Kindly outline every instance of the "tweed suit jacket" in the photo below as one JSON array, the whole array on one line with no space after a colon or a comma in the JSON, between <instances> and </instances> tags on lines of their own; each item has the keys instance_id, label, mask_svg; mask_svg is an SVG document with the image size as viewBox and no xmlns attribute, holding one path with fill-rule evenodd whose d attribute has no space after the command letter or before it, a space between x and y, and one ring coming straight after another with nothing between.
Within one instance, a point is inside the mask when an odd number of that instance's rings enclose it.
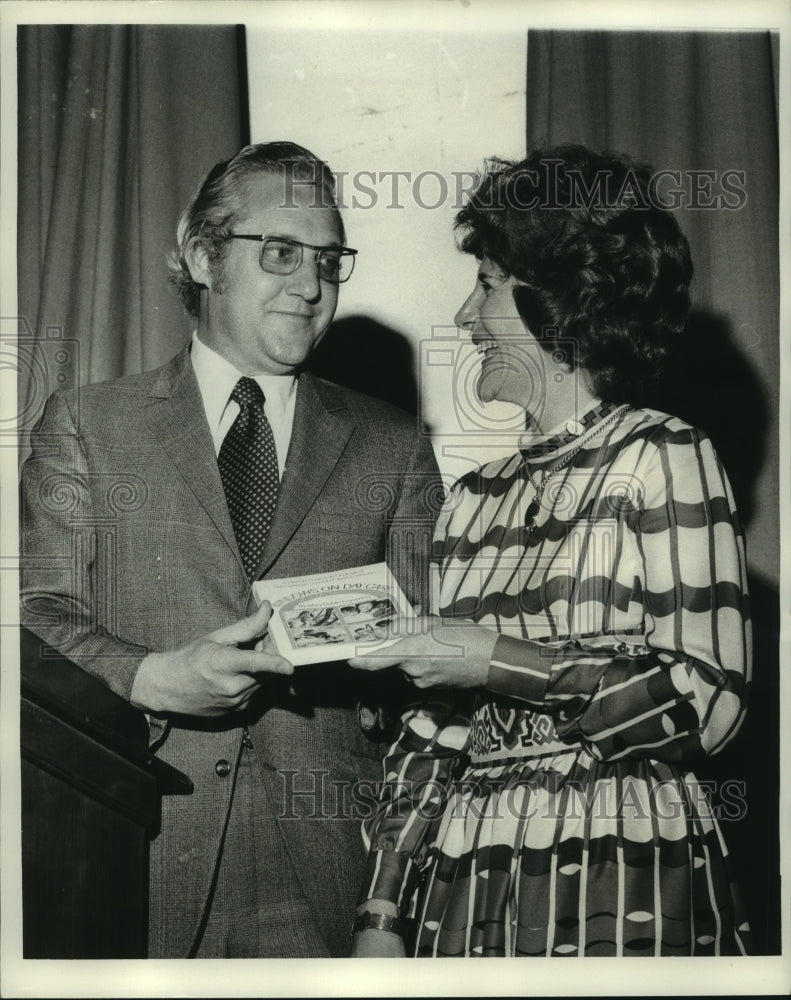
<instances>
[{"instance_id":1,"label":"tweed suit jacket","mask_svg":"<svg viewBox=\"0 0 791 1000\"><path fill-rule=\"evenodd\" d=\"M250 613L255 605L238 551L197 383L186 350L158 370L51 397L33 435L22 483L22 623L127 699L140 661L150 651L170 650ZM152 720L152 748L194 782L193 794L164 797L161 830L151 848L150 955L179 958L190 954L205 911L234 779L217 774L216 762L237 760L244 721L251 726L262 784L331 955L347 954L349 925L362 872L361 818L380 778L384 735L370 722L389 681L352 671L345 663L297 668L294 677L263 675L261 689L246 716L206 720L182 716ZM431 446L410 417L393 407L302 373L299 378L293 430L277 508L259 569L258 578L300 575L375 562L387 558L412 601L425 602L429 542L437 507L439 478Z\"/></svg>"}]
</instances>

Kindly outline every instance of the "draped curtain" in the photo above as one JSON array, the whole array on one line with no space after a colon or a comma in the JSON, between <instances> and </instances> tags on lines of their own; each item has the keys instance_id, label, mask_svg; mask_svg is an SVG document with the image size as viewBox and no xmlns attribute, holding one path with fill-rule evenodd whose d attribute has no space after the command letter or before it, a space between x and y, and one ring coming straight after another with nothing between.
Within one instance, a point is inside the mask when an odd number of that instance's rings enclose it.
<instances>
[{"instance_id":1,"label":"draped curtain","mask_svg":"<svg viewBox=\"0 0 791 1000\"><path fill-rule=\"evenodd\" d=\"M167 281L166 254L174 244L177 215L202 177L214 163L233 154L247 138L246 73L243 30L234 26L29 25L18 28L19 137L18 156L18 295L20 322L18 408L22 433L34 423L49 392L61 386L95 382L150 368L164 362L184 343L192 326Z\"/></svg>"},{"instance_id":2,"label":"draped curtain","mask_svg":"<svg viewBox=\"0 0 791 1000\"><path fill-rule=\"evenodd\" d=\"M679 191L677 219L690 241L695 268L692 314L678 368L667 386L667 409L709 431L728 471L746 527L755 641L755 672L747 723L730 749L700 767L721 792L729 780L744 793L745 809L732 808L723 825L728 845L734 851L759 950L769 954L779 950L778 734L779 674L778 657L779 499L779 323L777 39L768 32L546 31L528 32L527 81L527 149L567 142L620 151L659 170L674 170L681 181L662 187L664 200L672 186ZM724 197L723 180L743 192Z\"/></svg>"}]
</instances>

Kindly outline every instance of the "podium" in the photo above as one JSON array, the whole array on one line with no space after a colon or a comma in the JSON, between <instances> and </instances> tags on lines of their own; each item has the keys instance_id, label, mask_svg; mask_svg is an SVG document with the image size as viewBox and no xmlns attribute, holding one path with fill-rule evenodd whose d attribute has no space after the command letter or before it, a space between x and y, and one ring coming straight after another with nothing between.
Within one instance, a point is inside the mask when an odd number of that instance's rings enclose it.
<instances>
[{"instance_id":1,"label":"podium","mask_svg":"<svg viewBox=\"0 0 791 1000\"><path fill-rule=\"evenodd\" d=\"M24 628L21 632L21 741L23 958L145 958L147 954L148 868L149 841L159 830L161 795L190 793L193 787L186 777L148 752L148 725L144 715Z\"/></svg>"}]
</instances>

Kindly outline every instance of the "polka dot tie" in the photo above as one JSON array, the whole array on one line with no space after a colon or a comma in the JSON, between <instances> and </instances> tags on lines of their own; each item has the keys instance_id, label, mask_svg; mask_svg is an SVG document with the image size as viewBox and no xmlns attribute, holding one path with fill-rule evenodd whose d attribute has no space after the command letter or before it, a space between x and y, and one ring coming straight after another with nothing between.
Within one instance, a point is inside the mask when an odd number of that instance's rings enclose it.
<instances>
[{"instance_id":1,"label":"polka dot tie","mask_svg":"<svg viewBox=\"0 0 791 1000\"><path fill-rule=\"evenodd\" d=\"M240 411L224 439L218 457L220 473L237 542L248 577L254 580L262 556L264 544L273 518L279 491L279 474L273 433L264 412L264 395L259 385L251 378L242 377L235 386L230 398L239 405Z\"/></svg>"}]
</instances>

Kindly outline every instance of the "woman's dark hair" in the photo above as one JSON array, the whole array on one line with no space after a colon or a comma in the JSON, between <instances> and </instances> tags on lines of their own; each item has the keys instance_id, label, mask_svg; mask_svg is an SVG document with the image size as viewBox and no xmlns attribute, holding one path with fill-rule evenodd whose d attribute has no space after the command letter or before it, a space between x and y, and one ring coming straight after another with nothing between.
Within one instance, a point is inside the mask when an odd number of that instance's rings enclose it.
<instances>
[{"instance_id":1,"label":"woman's dark hair","mask_svg":"<svg viewBox=\"0 0 791 1000\"><path fill-rule=\"evenodd\" d=\"M644 405L670 359L688 318L692 269L689 246L674 217L659 205L650 167L635 164L621 154L597 153L577 144L537 150L521 162L492 159L455 223L462 251L488 258L523 284L514 291L517 310L544 350L563 352L574 367L586 371L593 391L604 400Z\"/></svg>"},{"instance_id":2,"label":"woman's dark hair","mask_svg":"<svg viewBox=\"0 0 791 1000\"><path fill-rule=\"evenodd\" d=\"M222 291L223 267L229 244L227 238L240 215L246 210L249 196L246 186L247 179L256 174L268 174L283 177L283 197L286 204L293 198L293 190L298 187L314 187L316 205L336 209L341 237L345 243L345 234L337 203L335 178L329 166L305 148L290 142L271 142L245 146L230 160L216 164L195 191L180 216L177 228L177 246L168 259L170 277L188 314L198 317L201 286L192 279L187 262L187 254L198 245L206 250L211 268L218 281L216 288Z\"/></svg>"}]
</instances>

